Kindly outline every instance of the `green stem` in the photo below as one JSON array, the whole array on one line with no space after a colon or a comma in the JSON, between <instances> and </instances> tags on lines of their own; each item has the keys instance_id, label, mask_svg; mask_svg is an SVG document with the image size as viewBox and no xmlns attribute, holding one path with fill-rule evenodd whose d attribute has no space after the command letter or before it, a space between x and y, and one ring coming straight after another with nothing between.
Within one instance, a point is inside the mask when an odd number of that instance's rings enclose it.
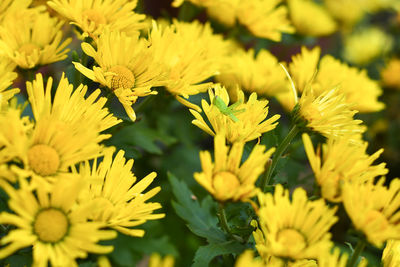
<instances>
[{"instance_id":1,"label":"green stem","mask_svg":"<svg viewBox=\"0 0 400 267\"><path fill-rule=\"evenodd\" d=\"M295 125L293 125L288 134L280 144L277 148L274 154L271 165L269 167L266 173L262 178L261 185L261 187L265 193L266 186L270 184L273 172L281 156L285 151L294 137L298 134L299 130L299 128Z\"/></svg>"},{"instance_id":2,"label":"green stem","mask_svg":"<svg viewBox=\"0 0 400 267\"><path fill-rule=\"evenodd\" d=\"M355 267L357 263L359 257L364 249L366 245L366 243L364 239L360 238L357 243L356 247L352 255L352 256L347 265L347 267Z\"/></svg>"},{"instance_id":3,"label":"green stem","mask_svg":"<svg viewBox=\"0 0 400 267\"><path fill-rule=\"evenodd\" d=\"M221 225L225 232L226 232L230 235L232 234L227 221L226 214L224 207L225 206L221 203L219 203L218 210L218 215L219 221Z\"/></svg>"},{"instance_id":4,"label":"green stem","mask_svg":"<svg viewBox=\"0 0 400 267\"><path fill-rule=\"evenodd\" d=\"M134 109L136 113L141 112L147 104L154 100L154 95L149 95L147 96L141 101L137 107L137 108Z\"/></svg>"}]
</instances>

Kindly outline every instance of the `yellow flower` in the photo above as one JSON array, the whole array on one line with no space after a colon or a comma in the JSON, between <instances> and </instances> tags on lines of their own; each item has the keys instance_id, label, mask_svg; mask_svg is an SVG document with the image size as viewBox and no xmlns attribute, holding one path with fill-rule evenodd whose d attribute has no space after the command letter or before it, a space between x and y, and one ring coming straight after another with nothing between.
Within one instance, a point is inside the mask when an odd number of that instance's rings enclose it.
<instances>
[{"instance_id":1,"label":"yellow flower","mask_svg":"<svg viewBox=\"0 0 400 267\"><path fill-rule=\"evenodd\" d=\"M338 220L335 215L336 208L330 209L322 199L311 201L308 200L305 190L299 187L294 191L291 202L289 198L289 191L284 189L282 185L278 184L275 189L275 194L268 193L266 194L259 193L258 196L260 207L259 211L260 227L261 231L257 230L255 234L256 247L262 257L267 259L268 255L292 260L311 259L317 259L321 253L325 253L331 248L332 244L330 237L329 228Z\"/></svg>"},{"instance_id":2,"label":"yellow flower","mask_svg":"<svg viewBox=\"0 0 400 267\"><path fill-rule=\"evenodd\" d=\"M361 126L362 120L355 120L353 117L357 111L351 109L350 105L346 103L344 95L337 92L337 87L318 95L317 96L309 85L304 91L299 101L295 115L295 119L300 126L304 123L307 128L311 130L319 133L328 138L337 137L343 137L347 138L354 143L361 143L361 135L366 129L362 124Z\"/></svg>"},{"instance_id":3,"label":"yellow flower","mask_svg":"<svg viewBox=\"0 0 400 267\"><path fill-rule=\"evenodd\" d=\"M25 9L31 4L32 0L2 0L0 4L0 23L4 18L4 17L10 13L14 12L17 10L21 10Z\"/></svg>"},{"instance_id":4,"label":"yellow flower","mask_svg":"<svg viewBox=\"0 0 400 267\"><path fill-rule=\"evenodd\" d=\"M318 260L318 267L346 267L348 262L348 256L346 253L340 254L340 249L336 247L336 248L333 249L333 254L332 252L327 254L321 254ZM366 267L368 262L365 258L361 258L363 259L355 266L360 267Z\"/></svg>"},{"instance_id":5,"label":"yellow flower","mask_svg":"<svg viewBox=\"0 0 400 267\"><path fill-rule=\"evenodd\" d=\"M391 36L387 34L379 28L372 27L370 28L366 28L361 31L355 32L350 35L344 37L344 46L343 57L349 62L355 64L361 65L365 65L378 58L383 56L392 48L393 40Z\"/></svg>"},{"instance_id":6,"label":"yellow flower","mask_svg":"<svg viewBox=\"0 0 400 267\"><path fill-rule=\"evenodd\" d=\"M381 77L383 85L386 87L397 89L399 90L400 88L400 75L398 75L400 72L400 59L394 58L388 62L386 66L381 72Z\"/></svg>"},{"instance_id":7,"label":"yellow flower","mask_svg":"<svg viewBox=\"0 0 400 267\"><path fill-rule=\"evenodd\" d=\"M227 58L228 64L221 72L221 74L217 76L217 80L227 87L228 91L235 90L238 84L243 90L250 92L255 92L259 95L274 96L279 93L284 91L287 87L287 85L285 73L275 57L271 53L266 50L260 50L255 58L253 49L246 51L242 50L238 50L228 57Z\"/></svg>"},{"instance_id":8,"label":"yellow flower","mask_svg":"<svg viewBox=\"0 0 400 267\"><path fill-rule=\"evenodd\" d=\"M13 82L17 77L17 73L13 72L14 68L15 70L15 65L13 61L9 59L4 56L0 56L0 108L10 99L17 93L19 92L19 89L13 89L7 90Z\"/></svg>"},{"instance_id":9,"label":"yellow flower","mask_svg":"<svg viewBox=\"0 0 400 267\"><path fill-rule=\"evenodd\" d=\"M69 38L62 42L62 32L61 28L64 23L56 18L51 18L47 12L43 12L37 9L31 9L19 10L7 16L0 27L0 46L4 51L5 55L14 61L20 68L29 69L39 65L44 65L63 60L67 57L67 52L70 50L64 48L70 43L71 39Z\"/></svg>"},{"instance_id":10,"label":"yellow flower","mask_svg":"<svg viewBox=\"0 0 400 267\"><path fill-rule=\"evenodd\" d=\"M96 201L103 208L93 211L90 219L94 221L101 222L108 227L112 228L126 235L142 237L144 234L144 230L134 229L130 228L147 222L145 220L159 219L165 216L162 214L151 214L155 210L161 208L160 203L147 203L146 201L151 198L161 190L159 186L145 193L142 193L154 179L157 173L153 172L135 184L136 180L135 176L131 171L133 164L133 160L126 161L124 157L124 151L120 150L113 160L113 155L114 149L107 149L104 153L104 157L101 163L97 167L97 158L92 165L88 163L81 165L79 173L83 175L87 182L85 189L79 198L79 202L83 204L92 201Z\"/></svg>"},{"instance_id":11,"label":"yellow flower","mask_svg":"<svg viewBox=\"0 0 400 267\"><path fill-rule=\"evenodd\" d=\"M243 150L245 142L235 142L230 149L226 144L224 133L222 133L216 135L214 139L214 163L212 162L211 155L208 151L204 151L200 152L200 158L203 172L194 174L195 180L207 190L217 200L221 202L230 201L247 201L256 194L258 190L255 185L260 174L264 172L266 163L275 149L273 148L265 152L265 146L261 145L256 145L245 162L241 164Z\"/></svg>"},{"instance_id":12,"label":"yellow flower","mask_svg":"<svg viewBox=\"0 0 400 267\"><path fill-rule=\"evenodd\" d=\"M215 84L214 88L209 90L210 105L206 101L202 99L202 108L210 123L213 129L209 127L200 113L192 109L190 111L196 119L191 122L209 134L213 136L219 133L224 132L229 143L232 143L242 141L246 142L258 138L264 133L273 130L276 126L280 115L275 115L266 120L268 113L268 100L257 100L257 93L252 93L247 102L245 102L243 91L239 90L237 91L238 101L240 103L236 108L239 112L233 115L237 118L236 122L229 116L224 114L215 104L215 99L217 96L223 101L226 106L230 105L229 96L225 88Z\"/></svg>"},{"instance_id":13,"label":"yellow flower","mask_svg":"<svg viewBox=\"0 0 400 267\"><path fill-rule=\"evenodd\" d=\"M266 38L275 41L281 41L282 33L294 33L294 28L290 24L290 22L287 17L288 13L287 7L281 4L282 0L251 0L247 1L239 1L237 18L239 22L248 28L251 33L258 37Z\"/></svg>"},{"instance_id":14,"label":"yellow flower","mask_svg":"<svg viewBox=\"0 0 400 267\"><path fill-rule=\"evenodd\" d=\"M360 145L351 144L348 139L328 139L327 143L322 146L319 146L315 154L313 146L310 138L307 134L303 134L303 143L311 166L314 172L317 183L320 185L322 197L333 202L338 202L342 201L341 185L345 181L355 181L360 182L373 180L375 177L387 174L389 172L385 167L385 162L378 165L371 165L379 156L384 151L381 149L370 156L365 152L369 143L365 142Z\"/></svg>"},{"instance_id":15,"label":"yellow flower","mask_svg":"<svg viewBox=\"0 0 400 267\"><path fill-rule=\"evenodd\" d=\"M111 252L114 248L111 246L105 246L97 244L100 240L111 239L116 238L116 232L108 230L101 230L105 225L97 222L88 221L87 215L96 207L91 204L78 205L76 201L82 185L80 181L80 177L70 177L70 179L57 182L54 186L50 194L39 186L35 191L31 191L27 188L23 187L17 190L5 182L0 181L2 187L6 192L10 198L8 203L10 208L13 213L5 212L0 213L0 223L12 225L16 227L1 239L0 258L5 258L20 249L26 247L33 246L33 266L47 266L49 262L54 266L78 266L75 260L77 258L87 258L88 252L104 254Z\"/></svg>"},{"instance_id":16,"label":"yellow flower","mask_svg":"<svg viewBox=\"0 0 400 267\"><path fill-rule=\"evenodd\" d=\"M297 32L303 35L312 36L320 36L329 35L336 31L337 27L336 23L334 20L323 6L309 0L289 0L288 3L291 21L295 27Z\"/></svg>"},{"instance_id":17,"label":"yellow flower","mask_svg":"<svg viewBox=\"0 0 400 267\"><path fill-rule=\"evenodd\" d=\"M390 239L400 239L400 226L398 223L400 204L400 180L396 179L392 180L388 189L384 184L384 179L382 178L375 185L373 181L362 183L354 181L344 183L342 187L342 196L344 206L355 228L365 234L368 241L378 248L382 247L383 243Z\"/></svg>"},{"instance_id":18,"label":"yellow flower","mask_svg":"<svg viewBox=\"0 0 400 267\"><path fill-rule=\"evenodd\" d=\"M351 1L345 0L324 0L324 3L327 9L331 14L336 19L346 28L350 29L359 21L363 18L366 12L363 6L363 2L366 0L355 0Z\"/></svg>"},{"instance_id":19,"label":"yellow flower","mask_svg":"<svg viewBox=\"0 0 400 267\"><path fill-rule=\"evenodd\" d=\"M248 266L257 267L263 267L267 266L263 261L261 258L253 258L253 251L249 250L247 250L239 256L235 264L235 267L250 267ZM272 266L270 267L274 267L276 266Z\"/></svg>"},{"instance_id":20,"label":"yellow flower","mask_svg":"<svg viewBox=\"0 0 400 267\"><path fill-rule=\"evenodd\" d=\"M397 240L391 239L387 241L385 248L383 251L382 259L383 265L381 266L386 267L393 267L400 266L400 240Z\"/></svg>"},{"instance_id":21,"label":"yellow flower","mask_svg":"<svg viewBox=\"0 0 400 267\"><path fill-rule=\"evenodd\" d=\"M64 76L62 76L53 100L51 99L52 77L49 78L45 88L42 77L39 73L33 82L27 82L27 90L35 121L34 129L28 133L25 137L12 142L18 143L19 153L18 157L24 164L24 168L18 171L20 175L25 177L32 176L31 182L33 187L40 186L48 186L59 178L68 175L68 168L80 162L96 157L102 153L103 148L99 143L111 136L101 132L121 122L109 113L107 109L103 108L106 102L104 97L98 99L101 90L96 90L85 99L88 87L81 85L73 91L73 87ZM8 134L10 139L16 138ZM85 127L82 127L82 122L85 122Z\"/></svg>"},{"instance_id":22,"label":"yellow flower","mask_svg":"<svg viewBox=\"0 0 400 267\"><path fill-rule=\"evenodd\" d=\"M116 0L112 1L102 0L98 1L90 0L81 1L71 0L52 0L47 2L48 5L80 28L83 32L83 37L88 35L95 40L103 31L108 25L112 30L123 32L129 36L138 36L140 30L146 27L146 23L144 21L145 15L133 12L137 4L137 0Z\"/></svg>"},{"instance_id":23,"label":"yellow flower","mask_svg":"<svg viewBox=\"0 0 400 267\"><path fill-rule=\"evenodd\" d=\"M78 62L73 62L77 70L93 81L97 82L113 91L123 106L127 114L132 121L136 121L136 115L132 107L139 97L157 94L157 92L151 90L152 87L164 85L162 73L163 69L156 65L152 55L152 50L144 40L138 38L138 36L132 37L127 36L126 34L106 29L97 42L97 51L88 43L82 43L82 49L88 55L93 57L98 66L94 66L92 71Z\"/></svg>"},{"instance_id":24,"label":"yellow flower","mask_svg":"<svg viewBox=\"0 0 400 267\"><path fill-rule=\"evenodd\" d=\"M291 74L299 91L302 92L307 85L311 83L314 90L318 95L334 87L338 87L338 92L346 94L346 102L354 105L353 108L361 112L373 112L378 111L384 108L384 104L378 101L378 97L382 94L382 90L379 86L377 82L369 78L366 70L360 70L354 67L350 67L329 55L325 55L321 60L317 71L318 60L320 53L320 47L315 47L311 51L302 46L301 54L295 55L292 59L292 63L290 63L289 68Z\"/></svg>"},{"instance_id":25,"label":"yellow flower","mask_svg":"<svg viewBox=\"0 0 400 267\"><path fill-rule=\"evenodd\" d=\"M174 259L172 256L168 255L163 258L165 259L162 259L160 255L156 253L153 253L150 258L149 261L148 267L173 267L174 265Z\"/></svg>"},{"instance_id":26,"label":"yellow flower","mask_svg":"<svg viewBox=\"0 0 400 267\"><path fill-rule=\"evenodd\" d=\"M229 49L230 43L224 41L222 36L213 34L210 24L203 25L196 21L191 23L181 22L175 20L171 26L163 28L159 27L160 26L153 22L153 28L149 36L149 40L154 52L156 61L166 68L166 72L168 76L168 81L165 88L171 93L176 96L179 101L186 105L190 106L190 103L183 98L189 98L189 95L194 95L205 91L210 87L212 83L204 81L217 74L221 68L223 57Z\"/></svg>"}]
</instances>

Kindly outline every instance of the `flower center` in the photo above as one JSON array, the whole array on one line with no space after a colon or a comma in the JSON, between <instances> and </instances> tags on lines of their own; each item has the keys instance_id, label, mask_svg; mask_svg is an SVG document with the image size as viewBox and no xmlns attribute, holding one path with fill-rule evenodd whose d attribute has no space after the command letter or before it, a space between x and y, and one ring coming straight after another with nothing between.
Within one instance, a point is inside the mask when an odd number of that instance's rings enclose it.
<instances>
[{"instance_id":1,"label":"flower center","mask_svg":"<svg viewBox=\"0 0 400 267\"><path fill-rule=\"evenodd\" d=\"M371 210L367 213L366 220L366 224L372 224L376 227L373 228L377 231L383 231L388 228L389 224L388 220L387 219L381 212L375 210Z\"/></svg>"},{"instance_id":2,"label":"flower center","mask_svg":"<svg viewBox=\"0 0 400 267\"><path fill-rule=\"evenodd\" d=\"M18 53L19 51L22 55L24 52L25 56L31 56L36 50L40 50L40 47L37 45L32 43L28 43L23 45L18 49Z\"/></svg>"},{"instance_id":3,"label":"flower center","mask_svg":"<svg viewBox=\"0 0 400 267\"><path fill-rule=\"evenodd\" d=\"M135 78L132 72L127 68L123 66L119 65L118 65L109 69L109 73L110 72L117 74L112 77L111 83L111 87L113 90L121 88L125 89L129 89L133 87L134 87L135 82Z\"/></svg>"},{"instance_id":4,"label":"flower center","mask_svg":"<svg viewBox=\"0 0 400 267\"><path fill-rule=\"evenodd\" d=\"M67 233L69 224L67 216L61 211L53 208L45 209L40 211L36 217L33 228L35 232L41 241L46 242L54 243L60 241Z\"/></svg>"},{"instance_id":5,"label":"flower center","mask_svg":"<svg viewBox=\"0 0 400 267\"><path fill-rule=\"evenodd\" d=\"M106 17L105 19L104 15L97 11L92 9L89 9L83 12L83 18L88 21L88 24L90 24L90 22L93 22L96 26L102 24L106 24L107 22Z\"/></svg>"},{"instance_id":6,"label":"flower center","mask_svg":"<svg viewBox=\"0 0 400 267\"><path fill-rule=\"evenodd\" d=\"M213 180L213 186L216 191L216 198L220 200L226 200L232 197L234 194L236 190L240 185L240 182L236 175L230 172L225 171L221 171L214 175Z\"/></svg>"},{"instance_id":7,"label":"flower center","mask_svg":"<svg viewBox=\"0 0 400 267\"><path fill-rule=\"evenodd\" d=\"M305 239L303 234L302 234L298 231L294 229L284 229L279 232L277 236L277 242L286 250L285 254L286 253L290 255L280 255L282 256L286 256L290 257L293 253L297 253L304 249L307 245L307 243Z\"/></svg>"},{"instance_id":8,"label":"flower center","mask_svg":"<svg viewBox=\"0 0 400 267\"><path fill-rule=\"evenodd\" d=\"M38 144L30 148L28 152L28 161L30 166L35 173L42 176L48 176L56 173L59 167L60 163L60 159L58 154L56 150L51 147L47 145L42 144Z\"/></svg>"}]
</instances>

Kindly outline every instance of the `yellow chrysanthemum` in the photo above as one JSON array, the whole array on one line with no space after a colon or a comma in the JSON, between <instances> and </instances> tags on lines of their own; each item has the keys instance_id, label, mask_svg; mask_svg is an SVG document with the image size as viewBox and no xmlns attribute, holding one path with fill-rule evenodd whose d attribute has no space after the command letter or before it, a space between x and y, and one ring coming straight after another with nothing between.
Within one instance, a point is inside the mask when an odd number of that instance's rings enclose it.
<instances>
[{"instance_id":1,"label":"yellow chrysanthemum","mask_svg":"<svg viewBox=\"0 0 400 267\"><path fill-rule=\"evenodd\" d=\"M204 81L219 73L224 56L230 48L231 44L223 40L222 36L213 34L210 24L203 25L196 21L191 23L175 21L171 26L164 28L159 27L157 24L153 23L153 28L149 36L149 40L154 52L156 61L166 68L168 76L168 81L166 87L169 92L176 96L179 101L186 105L191 106L184 98L203 92L209 88L212 83Z\"/></svg>"},{"instance_id":2,"label":"yellow chrysanthemum","mask_svg":"<svg viewBox=\"0 0 400 267\"><path fill-rule=\"evenodd\" d=\"M373 180L375 177L387 174L389 172L385 167L385 162L378 165L371 165L379 156L384 151L381 149L370 156L366 152L368 144L365 142L361 145L355 145L351 143L346 139L328 139L327 143L317 149L317 153L315 153L310 137L306 134L302 134L303 142L312 169L315 175L316 181L320 185L322 197L333 202L338 202L342 201L341 186L344 181L356 181L360 182Z\"/></svg>"},{"instance_id":3,"label":"yellow chrysanthemum","mask_svg":"<svg viewBox=\"0 0 400 267\"><path fill-rule=\"evenodd\" d=\"M375 185L373 181L365 183L359 183L355 181L343 183L342 192L343 203L347 213L351 219L355 228L365 234L366 237L370 243L377 247L382 247L383 243L390 239L400 239L400 224L398 223L400 204L400 179L395 179L391 181L389 188L383 185L385 179L381 178Z\"/></svg>"},{"instance_id":4,"label":"yellow chrysanthemum","mask_svg":"<svg viewBox=\"0 0 400 267\"><path fill-rule=\"evenodd\" d=\"M15 12L17 10L21 10L25 9L31 4L32 0L4 0L0 2L0 22L2 21L7 14Z\"/></svg>"},{"instance_id":5,"label":"yellow chrysanthemum","mask_svg":"<svg viewBox=\"0 0 400 267\"><path fill-rule=\"evenodd\" d=\"M235 264L235 267L250 267L248 266L257 267L265 267L266 265L261 258L253 258L253 251L249 250L247 250L239 256ZM274 267L276 266L272 266L270 267Z\"/></svg>"},{"instance_id":6,"label":"yellow chrysanthemum","mask_svg":"<svg viewBox=\"0 0 400 267\"><path fill-rule=\"evenodd\" d=\"M260 205L259 214L261 232L255 233L256 247L260 254L264 258L269 255L293 260L308 259L317 259L321 253L328 251L332 245L330 238L329 228L338 220L335 214L336 208L330 209L322 199L311 201L308 200L305 190L301 188L297 188L294 192L291 201L289 198L289 191L284 189L282 185L278 184L275 188L275 194L268 193L266 194L259 193L258 197Z\"/></svg>"},{"instance_id":7,"label":"yellow chrysanthemum","mask_svg":"<svg viewBox=\"0 0 400 267\"><path fill-rule=\"evenodd\" d=\"M53 266L78 266L75 260L77 258L86 258L88 253L98 253L103 254L111 252L114 248L111 246L105 246L97 244L100 240L111 239L116 237L116 232L108 230L101 230L105 225L98 222L88 221L88 214L97 207L89 203L79 205L76 201L82 185L80 181L80 177L69 178L71 179L60 181L55 184L50 194L42 188L37 188L36 191L31 191L25 187L16 190L4 181L0 181L2 187L6 192L10 198L8 203L10 208L13 213L5 212L0 213L0 223L12 225L16 227L0 240L0 244L3 246L0 250L0 258L5 258L21 248L33 246L33 266L47 266L49 262Z\"/></svg>"},{"instance_id":8,"label":"yellow chrysanthemum","mask_svg":"<svg viewBox=\"0 0 400 267\"><path fill-rule=\"evenodd\" d=\"M232 111L237 120L236 122L230 116L223 113L215 103L215 98L218 97L226 106L230 106L229 94L228 96L227 90L219 85L215 85L214 88L209 90L210 105L206 100L202 99L202 108L212 127L212 129L209 127L200 113L191 109L190 111L196 119L191 122L209 134L213 136L219 133L224 132L228 141L231 143L242 141L246 142L258 138L264 133L273 130L276 126L280 115L275 115L268 119L266 119L268 112L268 100L257 100L257 93L252 93L246 103L245 100L243 91L237 89L237 100L239 105L235 108L238 112Z\"/></svg>"},{"instance_id":9,"label":"yellow chrysanthemum","mask_svg":"<svg viewBox=\"0 0 400 267\"><path fill-rule=\"evenodd\" d=\"M194 174L195 180L207 190L217 200L221 202L230 201L247 201L256 194L258 190L255 184L260 174L264 172L266 163L275 149L272 148L265 152L265 146L261 145L256 145L253 149L246 161L241 164L242 156L245 142L235 142L230 149L227 145L224 134L220 133L215 136L214 141L214 163L212 162L211 155L208 151L204 151L200 152L200 158L203 172Z\"/></svg>"},{"instance_id":10,"label":"yellow chrysanthemum","mask_svg":"<svg viewBox=\"0 0 400 267\"><path fill-rule=\"evenodd\" d=\"M80 28L83 32L85 37L87 34L95 40L104 30L104 28L108 26L115 31L123 32L129 36L134 36L139 35L139 30L145 28L146 24L144 21L146 15L133 12L137 5L137 0L116 0L112 1L106 0L52 0L47 2L48 5Z\"/></svg>"},{"instance_id":11,"label":"yellow chrysanthemum","mask_svg":"<svg viewBox=\"0 0 400 267\"><path fill-rule=\"evenodd\" d=\"M281 41L282 33L293 33L294 29L291 25L288 16L288 11L287 7L281 4L283 0L250 0L248 1L241 1L239 2L237 18L239 22L245 26L256 36L273 40L274 41Z\"/></svg>"},{"instance_id":12,"label":"yellow chrysanthemum","mask_svg":"<svg viewBox=\"0 0 400 267\"><path fill-rule=\"evenodd\" d=\"M33 187L40 186L47 186L58 178L67 174L68 168L82 161L93 158L101 154L103 149L99 142L110 137L110 135L101 134L101 132L119 123L118 119L114 117L103 107L106 102L105 98L98 98L101 90L96 90L85 99L88 87L81 85L73 91L73 85L63 76L58 86L53 101L51 98L52 84L52 77L49 78L45 88L42 77L39 73L33 82L27 82L27 90L35 121L35 127L23 138L11 142L15 137L11 136L7 129L0 129L6 132L10 142L18 144L9 149L16 149L19 158L25 166L18 171L21 176L32 177L31 183ZM84 120L86 127L81 127Z\"/></svg>"},{"instance_id":13,"label":"yellow chrysanthemum","mask_svg":"<svg viewBox=\"0 0 400 267\"><path fill-rule=\"evenodd\" d=\"M153 253L150 258L149 261L148 267L173 267L174 265L174 259L172 256L168 255L166 256L162 259L160 255L156 253Z\"/></svg>"},{"instance_id":14,"label":"yellow chrysanthemum","mask_svg":"<svg viewBox=\"0 0 400 267\"><path fill-rule=\"evenodd\" d=\"M150 89L155 86L163 85L165 80L162 74L163 69L156 64L153 56L154 50L148 47L148 44L137 36L128 36L124 33L106 30L100 36L97 41L97 50L88 43L82 43L82 48L85 53L94 59L98 66L94 66L92 71L78 62L73 62L77 70L93 81L97 82L113 91L123 106L127 114L133 122L136 120L136 115L131 105L136 102L138 98L156 93Z\"/></svg>"},{"instance_id":15,"label":"yellow chrysanthemum","mask_svg":"<svg viewBox=\"0 0 400 267\"><path fill-rule=\"evenodd\" d=\"M266 50L260 50L255 58L253 49L251 49L246 52L243 50L238 50L228 57L227 58L227 66L222 70L220 75L217 76L217 80L227 87L228 90L235 90L238 84L243 90L250 92L255 92L259 95L266 95L271 97L285 90L287 86L286 77L284 72L278 61L271 53Z\"/></svg>"},{"instance_id":16,"label":"yellow chrysanthemum","mask_svg":"<svg viewBox=\"0 0 400 267\"><path fill-rule=\"evenodd\" d=\"M383 251L382 259L383 265L381 266L386 267L395 267L400 266L400 240L397 240L391 239L387 241L385 248Z\"/></svg>"},{"instance_id":17,"label":"yellow chrysanthemum","mask_svg":"<svg viewBox=\"0 0 400 267\"><path fill-rule=\"evenodd\" d=\"M336 31L337 27L336 23L324 7L310 0L289 0L288 2L290 17L292 22L295 27L297 32L303 35L312 36L322 36L329 35Z\"/></svg>"},{"instance_id":18,"label":"yellow chrysanthemum","mask_svg":"<svg viewBox=\"0 0 400 267\"><path fill-rule=\"evenodd\" d=\"M386 66L381 72L381 77L383 86L400 90L400 74L399 76L400 70L400 59L394 58L388 62Z\"/></svg>"},{"instance_id":19,"label":"yellow chrysanthemum","mask_svg":"<svg viewBox=\"0 0 400 267\"><path fill-rule=\"evenodd\" d=\"M352 110L350 105L346 103L344 95L337 92L337 87L318 95L317 96L309 85L304 91L296 107L295 119L299 125L303 126L303 124L309 129L319 133L328 138L341 137L347 138L354 143L361 143L361 135L366 129L362 124L361 126L362 120L356 120L352 117L358 112L356 110Z\"/></svg>"},{"instance_id":20,"label":"yellow chrysanthemum","mask_svg":"<svg viewBox=\"0 0 400 267\"><path fill-rule=\"evenodd\" d=\"M17 73L13 72L16 66L14 62L4 56L0 56L0 108L10 99L17 93L19 92L19 89L13 89L7 90L13 82L17 77Z\"/></svg>"},{"instance_id":21,"label":"yellow chrysanthemum","mask_svg":"<svg viewBox=\"0 0 400 267\"><path fill-rule=\"evenodd\" d=\"M159 186L145 193L142 193L154 179L157 173L153 172L135 184L136 180L135 176L131 171L133 164L133 160L126 161L122 149L118 152L114 159L112 158L114 149L109 149L104 152L104 157L101 163L97 167L97 158L92 165L88 163L81 166L79 171L88 181L85 189L79 199L79 203L86 203L92 201L96 201L103 208L94 211L90 217L91 220L101 222L107 226L127 235L141 237L145 234L143 230L135 229L130 228L144 223L149 220L164 218L164 214L151 214L155 210L162 207L159 203L146 202L161 190Z\"/></svg>"},{"instance_id":22,"label":"yellow chrysanthemum","mask_svg":"<svg viewBox=\"0 0 400 267\"><path fill-rule=\"evenodd\" d=\"M336 247L336 248L333 249L333 252L327 254L321 253L321 254L318 260L318 267L346 267L348 262L348 254L344 253L340 254L340 249ZM368 263L366 259L362 258L359 263L354 266L358 267L366 267Z\"/></svg>"},{"instance_id":23,"label":"yellow chrysanthemum","mask_svg":"<svg viewBox=\"0 0 400 267\"><path fill-rule=\"evenodd\" d=\"M5 18L0 28L0 47L4 50L4 54L15 62L20 68L29 69L39 65L44 65L63 60L67 57L67 52L70 50L64 48L70 43L71 39L69 38L62 42L62 36L63 34L61 28L64 23L56 18L53 18L46 12L41 11L41 9L26 9L16 11Z\"/></svg>"},{"instance_id":24,"label":"yellow chrysanthemum","mask_svg":"<svg viewBox=\"0 0 400 267\"><path fill-rule=\"evenodd\" d=\"M289 69L298 90L302 92L307 85L311 83L315 92L318 94L337 86L338 92L346 94L346 102L354 105L353 108L361 112L373 112L378 111L384 108L384 104L378 101L378 97L382 94L382 90L379 86L377 82L369 78L366 70L360 70L343 63L329 55L325 55L321 60L317 69L320 52L320 48L316 47L311 50L302 47L301 53L294 56L289 66Z\"/></svg>"},{"instance_id":25,"label":"yellow chrysanthemum","mask_svg":"<svg viewBox=\"0 0 400 267\"><path fill-rule=\"evenodd\" d=\"M344 44L343 57L349 62L355 64L361 65L365 65L369 63L375 59L381 57L387 53L391 49L393 42L392 37L380 29L372 27L373 28L366 28L361 31L349 35L344 38Z\"/></svg>"}]
</instances>

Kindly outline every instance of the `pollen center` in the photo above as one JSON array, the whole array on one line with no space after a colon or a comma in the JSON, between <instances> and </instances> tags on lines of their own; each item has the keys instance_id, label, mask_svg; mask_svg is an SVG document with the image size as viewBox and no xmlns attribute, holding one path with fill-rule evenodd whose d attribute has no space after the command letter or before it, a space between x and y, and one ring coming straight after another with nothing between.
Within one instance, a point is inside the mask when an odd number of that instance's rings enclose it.
<instances>
[{"instance_id":1,"label":"pollen center","mask_svg":"<svg viewBox=\"0 0 400 267\"><path fill-rule=\"evenodd\" d=\"M96 26L102 24L106 24L107 22L106 17L105 19L104 15L97 11L92 9L89 9L83 12L83 18L87 20L90 25L90 22L93 22Z\"/></svg>"},{"instance_id":2,"label":"pollen center","mask_svg":"<svg viewBox=\"0 0 400 267\"><path fill-rule=\"evenodd\" d=\"M232 197L234 194L237 188L240 187L240 182L236 175L230 172L225 171L221 171L214 175L213 180L213 186L216 191L216 197L220 200L226 200Z\"/></svg>"},{"instance_id":3,"label":"pollen center","mask_svg":"<svg viewBox=\"0 0 400 267\"><path fill-rule=\"evenodd\" d=\"M288 254L297 253L301 251L301 250L305 248L307 243L303 235L298 231L294 229L284 229L279 232L277 236L277 241L280 245L280 246L286 250ZM289 255L280 255L283 256L291 256Z\"/></svg>"},{"instance_id":4,"label":"pollen center","mask_svg":"<svg viewBox=\"0 0 400 267\"><path fill-rule=\"evenodd\" d=\"M128 89L134 87L135 82L135 78L132 72L127 68L123 66L119 65L118 65L109 69L109 73L110 72L117 74L112 77L111 84L111 88L114 90L119 88Z\"/></svg>"},{"instance_id":5,"label":"pollen center","mask_svg":"<svg viewBox=\"0 0 400 267\"><path fill-rule=\"evenodd\" d=\"M30 148L28 152L28 160L29 164L33 171L39 175L44 176L48 176L56 173L59 167L60 163L59 155L56 150L51 147L47 145L42 144L38 144Z\"/></svg>"},{"instance_id":6,"label":"pollen center","mask_svg":"<svg viewBox=\"0 0 400 267\"><path fill-rule=\"evenodd\" d=\"M66 234L68 230L69 225L67 216L61 211L56 209L51 208L40 211L36 217L33 228L35 232L41 241L46 242L54 243L60 241Z\"/></svg>"},{"instance_id":7,"label":"pollen center","mask_svg":"<svg viewBox=\"0 0 400 267\"><path fill-rule=\"evenodd\" d=\"M22 54L23 53L27 56L31 56L36 50L40 50L40 47L37 45L32 43L28 43L23 45L17 50Z\"/></svg>"}]
</instances>

